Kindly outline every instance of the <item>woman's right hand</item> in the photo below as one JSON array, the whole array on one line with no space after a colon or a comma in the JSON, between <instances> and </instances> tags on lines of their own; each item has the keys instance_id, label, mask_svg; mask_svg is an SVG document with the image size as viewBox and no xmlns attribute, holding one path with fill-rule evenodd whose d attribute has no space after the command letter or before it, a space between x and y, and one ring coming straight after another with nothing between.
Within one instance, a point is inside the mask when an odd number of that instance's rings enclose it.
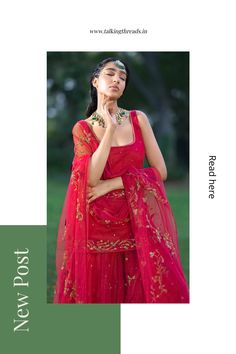
<instances>
[{"instance_id":1,"label":"woman's right hand","mask_svg":"<svg viewBox=\"0 0 236 354\"><path fill-rule=\"evenodd\" d=\"M106 127L113 131L115 131L118 125L118 124L115 118L110 114L109 109L110 102L109 101L109 97L108 97L104 94L103 100L101 106L101 110L102 116L103 116L106 123Z\"/></svg>"},{"instance_id":2,"label":"woman's right hand","mask_svg":"<svg viewBox=\"0 0 236 354\"><path fill-rule=\"evenodd\" d=\"M99 197L103 196L109 192L110 192L111 188L110 187L109 180L99 180L96 186L89 186L88 189L88 196L87 194L88 202L90 203Z\"/></svg>"}]
</instances>

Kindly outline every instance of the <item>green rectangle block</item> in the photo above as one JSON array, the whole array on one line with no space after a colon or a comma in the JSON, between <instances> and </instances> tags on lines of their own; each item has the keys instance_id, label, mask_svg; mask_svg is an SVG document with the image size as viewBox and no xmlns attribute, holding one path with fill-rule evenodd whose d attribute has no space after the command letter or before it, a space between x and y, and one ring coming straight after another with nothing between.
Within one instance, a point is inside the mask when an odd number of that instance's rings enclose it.
<instances>
[{"instance_id":1,"label":"green rectangle block","mask_svg":"<svg viewBox=\"0 0 236 354\"><path fill-rule=\"evenodd\" d=\"M46 253L46 238L47 230L46 226L0 226L0 243L1 247L0 268L1 289L0 344L0 352L7 354L16 353L20 354L45 353L67 353L71 350L76 353L91 354L120 354L120 304L103 304L70 304L66 305L60 304L47 304Z\"/></svg>"}]
</instances>

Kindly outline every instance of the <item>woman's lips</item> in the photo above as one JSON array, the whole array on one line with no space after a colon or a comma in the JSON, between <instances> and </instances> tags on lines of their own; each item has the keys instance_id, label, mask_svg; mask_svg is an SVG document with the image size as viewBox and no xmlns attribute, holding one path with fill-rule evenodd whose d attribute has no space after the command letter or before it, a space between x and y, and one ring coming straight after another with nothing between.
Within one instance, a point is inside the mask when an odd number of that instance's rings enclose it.
<instances>
[{"instance_id":1,"label":"woman's lips","mask_svg":"<svg viewBox=\"0 0 236 354\"><path fill-rule=\"evenodd\" d=\"M116 86L111 86L108 88L119 91L119 88Z\"/></svg>"}]
</instances>

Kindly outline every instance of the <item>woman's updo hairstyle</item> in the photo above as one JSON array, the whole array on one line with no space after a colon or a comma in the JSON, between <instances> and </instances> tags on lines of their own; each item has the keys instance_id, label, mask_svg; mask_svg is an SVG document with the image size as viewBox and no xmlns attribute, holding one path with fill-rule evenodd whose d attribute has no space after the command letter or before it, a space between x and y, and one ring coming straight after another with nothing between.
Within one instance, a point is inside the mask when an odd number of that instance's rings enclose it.
<instances>
[{"instance_id":1,"label":"woman's updo hairstyle","mask_svg":"<svg viewBox=\"0 0 236 354\"><path fill-rule=\"evenodd\" d=\"M114 62L118 61L122 63L124 65L126 72L126 85L124 90L124 92L126 88L128 83L129 77L129 70L127 64L117 58L112 57L108 57L110 58L105 59L98 63L91 75L90 78L90 91L91 101L88 106L86 112L86 116L87 118L92 115L91 114L95 112L97 108L97 91L95 87L94 87L92 83L94 79L94 78L98 78L101 71L105 66L108 62Z\"/></svg>"}]
</instances>

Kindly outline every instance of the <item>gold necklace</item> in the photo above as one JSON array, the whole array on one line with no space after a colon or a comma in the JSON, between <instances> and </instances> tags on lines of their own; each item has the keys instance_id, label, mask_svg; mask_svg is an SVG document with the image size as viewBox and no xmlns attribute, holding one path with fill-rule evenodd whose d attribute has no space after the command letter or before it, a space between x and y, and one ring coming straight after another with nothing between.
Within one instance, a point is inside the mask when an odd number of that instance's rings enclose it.
<instances>
[{"instance_id":1,"label":"gold necklace","mask_svg":"<svg viewBox=\"0 0 236 354\"><path fill-rule=\"evenodd\" d=\"M128 111L121 108L119 108L117 112L113 115L115 118L118 124L120 125L127 119L128 115ZM92 125L94 125L95 121L97 121L100 127L101 125L104 129L105 127L105 121L103 117L96 111L92 114L91 118L92 120Z\"/></svg>"}]
</instances>

